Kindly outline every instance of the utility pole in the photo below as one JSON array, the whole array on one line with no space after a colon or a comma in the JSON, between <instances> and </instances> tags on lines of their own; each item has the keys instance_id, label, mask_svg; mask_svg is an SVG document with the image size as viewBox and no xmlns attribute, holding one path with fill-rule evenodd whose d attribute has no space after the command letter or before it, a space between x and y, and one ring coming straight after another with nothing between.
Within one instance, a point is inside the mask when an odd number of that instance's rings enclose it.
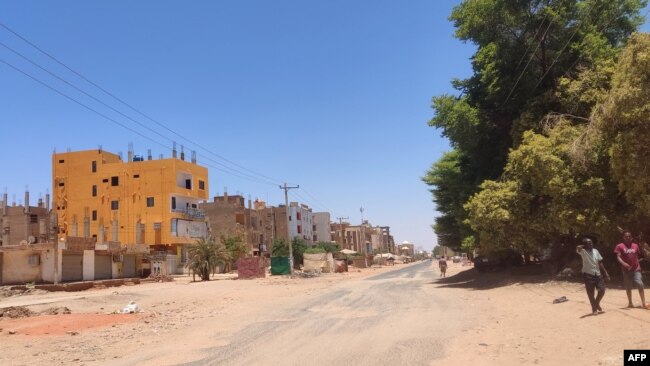
<instances>
[{"instance_id":1,"label":"utility pole","mask_svg":"<svg viewBox=\"0 0 650 366\"><path fill-rule=\"evenodd\" d=\"M338 217L339 223L340 238L341 244L341 249L345 249L344 247L345 241L343 233L342 222L342 220L346 220L350 218L348 217Z\"/></svg>"},{"instance_id":2,"label":"utility pole","mask_svg":"<svg viewBox=\"0 0 650 366\"><path fill-rule=\"evenodd\" d=\"M362 252L367 255L366 241L365 234L365 230L363 214L364 210L363 207L360 207L361 219L361 238Z\"/></svg>"},{"instance_id":3,"label":"utility pole","mask_svg":"<svg viewBox=\"0 0 650 366\"><path fill-rule=\"evenodd\" d=\"M283 186L279 186L279 188L284 190L285 198L285 204L287 224L288 245L289 247L289 256L290 274L293 279L293 259L292 242L290 224L290 216L288 198L288 189L295 189L299 188L299 185L293 187L287 186L286 181Z\"/></svg>"}]
</instances>

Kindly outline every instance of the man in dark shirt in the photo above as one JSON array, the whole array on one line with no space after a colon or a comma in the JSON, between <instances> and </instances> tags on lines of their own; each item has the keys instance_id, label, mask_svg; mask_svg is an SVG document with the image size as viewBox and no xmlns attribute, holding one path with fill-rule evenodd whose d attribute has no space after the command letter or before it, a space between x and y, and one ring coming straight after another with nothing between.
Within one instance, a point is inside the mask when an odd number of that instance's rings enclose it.
<instances>
[{"instance_id":1,"label":"man in dark shirt","mask_svg":"<svg viewBox=\"0 0 650 366\"><path fill-rule=\"evenodd\" d=\"M441 277L446 277L447 262L446 261L445 256L442 256L439 261L439 268L441 273Z\"/></svg>"}]
</instances>

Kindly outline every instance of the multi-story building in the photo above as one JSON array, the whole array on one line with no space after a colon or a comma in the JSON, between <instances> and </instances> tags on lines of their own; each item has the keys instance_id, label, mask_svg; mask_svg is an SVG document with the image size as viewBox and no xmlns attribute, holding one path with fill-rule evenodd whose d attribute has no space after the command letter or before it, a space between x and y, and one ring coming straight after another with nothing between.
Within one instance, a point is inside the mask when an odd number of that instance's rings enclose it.
<instances>
[{"instance_id":1,"label":"multi-story building","mask_svg":"<svg viewBox=\"0 0 650 366\"><path fill-rule=\"evenodd\" d=\"M306 241L311 244L313 241L313 226L312 209L308 206L304 204L300 204L297 202L289 202L289 223L290 237L293 238L298 237Z\"/></svg>"},{"instance_id":2,"label":"multi-story building","mask_svg":"<svg viewBox=\"0 0 650 366\"><path fill-rule=\"evenodd\" d=\"M330 212L316 212L312 214L313 225L312 226L313 237L312 241L315 243L322 242L329 242L332 240L330 222Z\"/></svg>"},{"instance_id":3,"label":"multi-story building","mask_svg":"<svg viewBox=\"0 0 650 366\"><path fill-rule=\"evenodd\" d=\"M53 225L51 220L49 202L49 195L46 196L46 202L39 198L37 206L30 206L29 199L29 192L25 192L24 205L8 205L6 192L0 203L0 210L2 229L0 240L0 284L15 284L31 282L53 281L54 267L54 242L55 234L52 229Z\"/></svg>"},{"instance_id":4,"label":"multi-story building","mask_svg":"<svg viewBox=\"0 0 650 366\"><path fill-rule=\"evenodd\" d=\"M205 213L208 222L210 234L217 240L223 235L230 236L237 235L241 235L244 239L250 254L258 255L262 244L268 244L265 232L265 222L267 218L263 203L260 205L261 200L255 202L256 206L252 208L251 199L248 200L248 207L245 206L245 201L243 196L239 195L230 196L226 193L222 196L215 196L212 202L201 203L199 206Z\"/></svg>"},{"instance_id":5,"label":"multi-story building","mask_svg":"<svg viewBox=\"0 0 650 366\"><path fill-rule=\"evenodd\" d=\"M128 161L123 161L118 155L98 149L84 151L57 153L52 156L53 192L53 206L58 218L58 235L60 243L66 243L62 254L63 280L127 277L136 276L140 261L139 253L150 251L175 255L179 265L186 259L186 246L207 234L207 225L203 211L199 209L199 203L208 198L208 170L198 165L193 152L191 161L186 161L182 150L178 159L175 148L171 158L153 160L150 152L147 158L135 156L129 148Z\"/></svg>"},{"instance_id":6,"label":"multi-story building","mask_svg":"<svg viewBox=\"0 0 650 366\"><path fill-rule=\"evenodd\" d=\"M402 255L406 255L412 257L415 255L415 251L414 244L411 243L407 241L403 241L398 247L398 254Z\"/></svg>"}]
</instances>

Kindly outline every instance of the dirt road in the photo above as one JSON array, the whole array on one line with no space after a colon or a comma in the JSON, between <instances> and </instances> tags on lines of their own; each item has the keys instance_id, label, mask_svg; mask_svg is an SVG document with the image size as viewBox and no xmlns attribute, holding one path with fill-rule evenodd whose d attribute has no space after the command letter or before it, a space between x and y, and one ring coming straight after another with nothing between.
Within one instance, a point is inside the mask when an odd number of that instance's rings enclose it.
<instances>
[{"instance_id":1,"label":"dirt road","mask_svg":"<svg viewBox=\"0 0 650 366\"><path fill-rule=\"evenodd\" d=\"M293 279L278 277L245 281L228 280L192 283L187 277L168 283L158 283L87 291L79 293L40 293L0 299L0 308L21 304L36 312L66 305L73 314L40 316L17 319L0 319L0 365L62 364L105 365L273 365L277 364L294 365L480 365L622 365L623 349L649 349L650 310L624 308L627 302L623 290L609 288L603 303L606 314L591 317L584 289L579 283L549 282L538 276L519 276L515 282L506 273L482 275L458 264L451 264L446 279L440 279L430 261L410 265L365 269L344 274L328 274L317 278ZM144 310L139 314L118 315L110 313L125 306L132 299ZM565 295L570 301L554 305L551 300Z\"/></svg>"}]
</instances>

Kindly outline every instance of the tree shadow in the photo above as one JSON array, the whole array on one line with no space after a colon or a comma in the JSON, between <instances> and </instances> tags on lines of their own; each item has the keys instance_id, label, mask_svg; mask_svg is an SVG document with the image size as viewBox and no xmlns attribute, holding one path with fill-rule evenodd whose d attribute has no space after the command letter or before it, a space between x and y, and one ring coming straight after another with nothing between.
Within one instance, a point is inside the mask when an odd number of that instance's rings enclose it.
<instances>
[{"instance_id":1,"label":"tree shadow","mask_svg":"<svg viewBox=\"0 0 650 366\"><path fill-rule=\"evenodd\" d=\"M434 285L445 288L458 288L478 290L486 290L508 286L514 284L523 283L530 284L543 283L556 279L548 274L543 272L540 266L532 265L523 265L525 266L512 267L486 272L480 272L474 268L460 272L451 276L437 279L427 284ZM576 281L570 279L567 281Z\"/></svg>"}]
</instances>

